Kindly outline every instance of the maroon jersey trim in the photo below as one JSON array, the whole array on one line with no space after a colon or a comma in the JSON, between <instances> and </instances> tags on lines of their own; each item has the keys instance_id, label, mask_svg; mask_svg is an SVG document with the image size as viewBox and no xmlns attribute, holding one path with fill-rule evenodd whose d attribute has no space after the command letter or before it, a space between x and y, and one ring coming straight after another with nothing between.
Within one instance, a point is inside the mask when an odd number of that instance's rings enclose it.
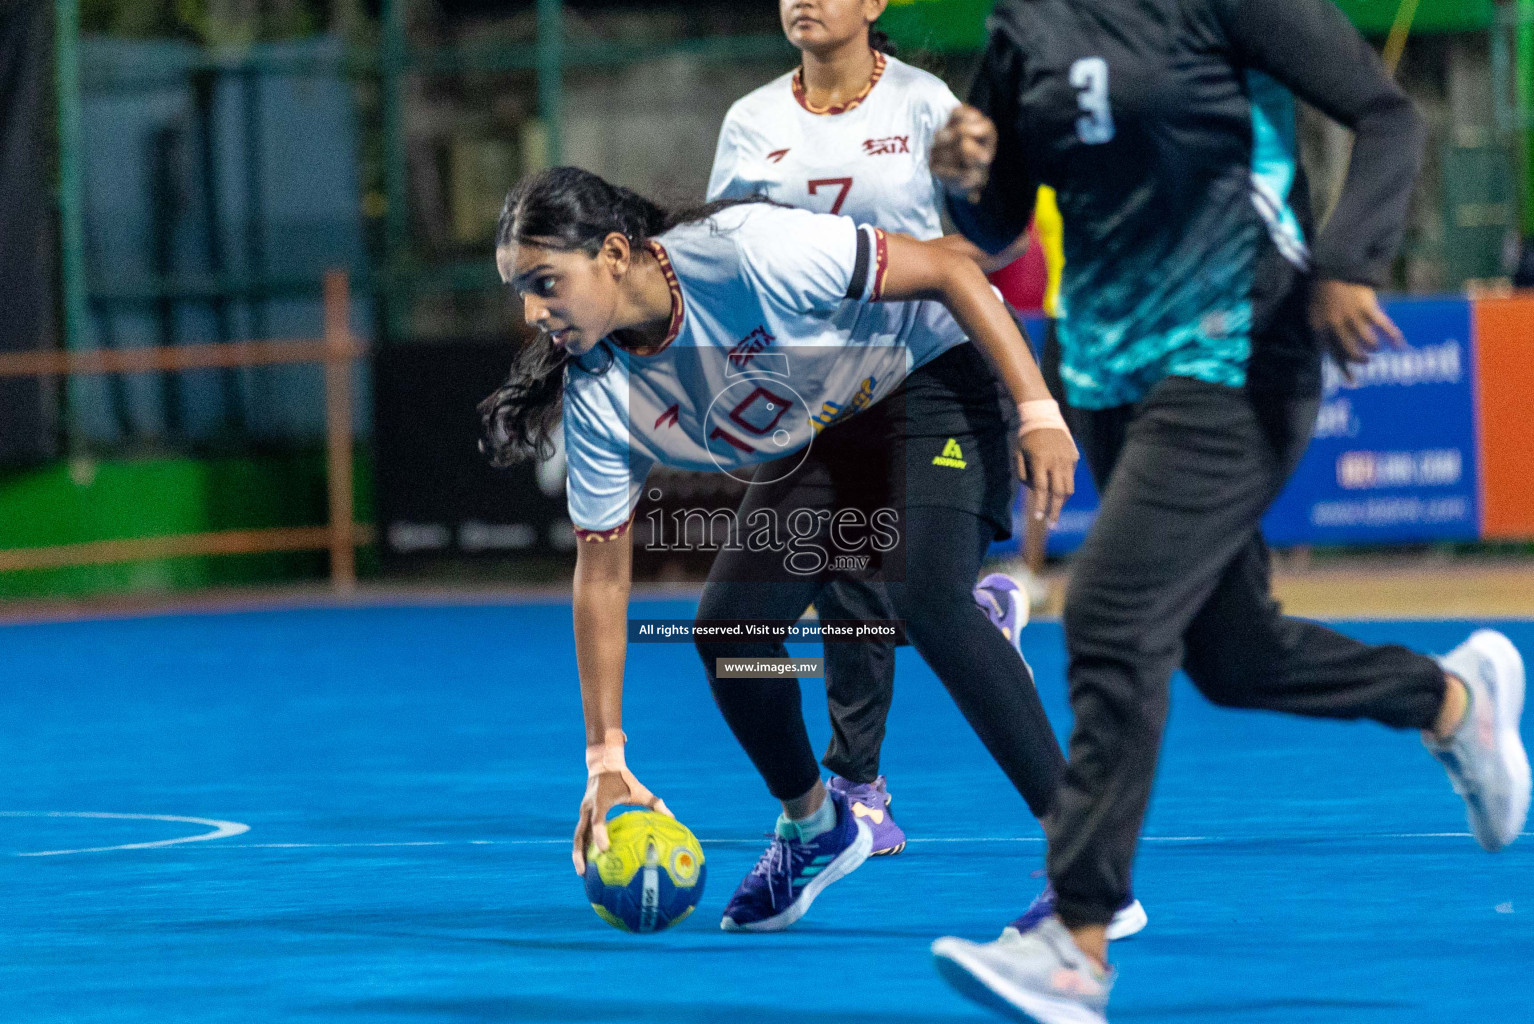
<instances>
[{"instance_id":1,"label":"maroon jersey trim","mask_svg":"<svg viewBox=\"0 0 1534 1024\"><path fill-rule=\"evenodd\" d=\"M872 290L869 296L869 301L877 301L882 299L885 285L888 267L888 258L886 234L882 229L874 228L876 244L873 283Z\"/></svg>"},{"instance_id":2,"label":"maroon jersey trim","mask_svg":"<svg viewBox=\"0 0 1534 1024\"><path fill-rule=\"evenodd\" d=\"M575 526L574 532L579 541L587 543L602 543L616 539L624 534L630 529L633 519L633 513L630 518L622 524L609 530L603 531L588 530Z\"/></svg>"},{"instance_id":3,"label":"maroon jersey trim","mask_svg":"<svg viewBox=\"0 0 1534 1024\"><path fill-rule=\"evenodd\" d=\"M657 260L670 290L671 298L671 313L666 333L662 341L652 346L630 349L633 354L646 357L657 355L668 347L678 336L682 328L684 317L684 308L683 295L679 281L666 251L660 243L652 239L646 243L647 249Z\"/></svg>"}]
</instances>

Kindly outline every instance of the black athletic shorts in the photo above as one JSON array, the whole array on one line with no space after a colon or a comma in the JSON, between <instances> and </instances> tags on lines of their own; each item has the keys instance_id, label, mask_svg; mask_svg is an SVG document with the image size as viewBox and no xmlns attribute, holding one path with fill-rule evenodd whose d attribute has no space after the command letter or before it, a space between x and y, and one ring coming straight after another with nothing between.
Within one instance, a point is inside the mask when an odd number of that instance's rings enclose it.
<instances>
[{"instance_id":1,"label":"black athletic shorts","mask_svg":"<svg viewBox=\"0 0 1534 1024\"><path fill-rule=\"evenodd\" d=\"M991 524L998 540L1010 537L1016 484L1012 455L1016 409L983 356L972 344L961 344L916 370L889 396L864 411L824 429L806 452L761 467L739 513L747 532L751 510L770 507L782 522L799 510L857 510L862 520L871 521L880 511L940 506L969 512ZM793 472L784 472L785 463L804 460Z\"/></svg>"},{"instance_id":2,"label":"black athletic shorts","mask_svg":"<svg viewBox=\"0 0 1534 1024\"><path fill-rule=\"evenodd\" d=\"M1012 511L1017 485L1012 457L1017 409L986 360L973 344L962 344L913 372L896 392L868 413L885 412L890 433L905 450L904 499L905 507L948 507L975 514L994 525L997 539L1006 539L1012 533Z\"/></svg>"}]
</instances>

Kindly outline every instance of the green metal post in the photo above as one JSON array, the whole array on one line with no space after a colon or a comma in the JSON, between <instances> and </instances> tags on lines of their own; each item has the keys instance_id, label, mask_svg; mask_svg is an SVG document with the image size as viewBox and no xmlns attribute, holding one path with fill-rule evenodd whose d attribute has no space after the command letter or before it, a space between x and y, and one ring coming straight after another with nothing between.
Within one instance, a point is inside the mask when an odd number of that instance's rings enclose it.
<instances>
[{"instance_id":1,"label":"green metal post","mask_svg":"<svg viewBox=\"0 0 1534 1024\"><path fill-rule=\"evenodd\" d=\"M556 166L563 162L562 127L563 119L563 35L562 0L537 0L538 62L537 66L539 111L545 134L549 165Z\"/></svg>"},{"instance_id":2,"label":"green metal post","mask_svg":"<svg viewBox=\"0 0 1534 1024\"><path fill-rule=\"evenodd\" d=\"M386 207L385 214L385 250L383 286L376 297L382 306L386 337L395 340L403 333L405 310L400 298L403 293L396 285L408 259L408 195L406 153L403 119L403 83L408 56L406 44L406 0L382 0L382 59L380 69L382 92Z\"/></svg>"},{"instance_id":3,"label":"green metal post","mask_svg":"<svg viewBox=\"0 0 1534 1024\"><path fill-rule=\"evenodd\" d=\"M80 76L78 48L79 0L56 0L55 48L59 143L59 199L62 295L63 299L63 337L66 349L78 349L81 345L88 312L84 252L84 216Z\"/></svg>"},{"instance_id":4,"label":"green metal post","mask_svg":"<svg viewBox=\"0 0 1534 1024\"><path fill-rule=\"evenodd\" d=\"M1518 0L1515 45L1515 79L1517 94L1515 135L1522 164L1524 181L1522 209L1522 233L1526 238L1534 234L1534 0Z\"/></svg>"}]
</instances>

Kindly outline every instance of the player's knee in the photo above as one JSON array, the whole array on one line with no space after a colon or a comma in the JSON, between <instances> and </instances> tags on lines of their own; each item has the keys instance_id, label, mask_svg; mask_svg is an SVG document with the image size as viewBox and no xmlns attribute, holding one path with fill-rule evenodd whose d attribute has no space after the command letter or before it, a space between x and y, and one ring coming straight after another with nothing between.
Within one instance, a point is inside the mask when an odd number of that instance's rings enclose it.
<instances>
[{"instance_id":1,"label":"player's knee","mask_svg":"<svg viewBox=\"0 0 1534 1024\"><path fill-rule=\"evenodd\" d=\"M1061 619L1068 649L1072 657L1108 656L1115 653L1139 652L1149 638L1148 631L1135 629L1135 618L1123 614L1113 603L1101 599L1096 595L1073 587L1067 596Z\"/></svg>"},{"instance_id":2,"label":"player's knee","mask_svg":"<svg viewBox=\"0 0 1534 1024\"><path fill-rule=\"evenodd\" d=\"M975 609L972 593L950 578L921 581L914 579L890 590L892 604L912 643L919 647L929 641L941 641L962 634L964 617Z\"/></svg>"},{"instance_id":3,"label":"player's knee","mask_svg":"<svg viewBox=\"0 0 1534 1024\"><path fill-rule=\"evenodd\" d=\"M1273 662L1264 647L1253 638L1248 642L1232 642L1231 636L1207 637L1201 630L1189 635L1182 667L1194 685L1210 702L1222 707L1239 708L1252 706L1253 696L1269 673Z\"/></svg>"},{"instance_id":4,"label":"player's knee","mask_svg":"<svg viewBox=\"0 0 1534 1024\"><path fill-rule=\"evenodd\" d=\"M1207 700L1218 706L1230 708L1244 707L1243 690L1234 684L1234 680L1227 675L1203 666L1197 669L1190 664L1185 670L1193 684Z\"/></svg>"},{"instance_id":5,"label":"player's knee","mask_svg":"<svg viewBox=\"0 0 1534 1024\"><path fill-rule=\"evenodd\" d=\"M1217 706L1240 709L1261 706L1256 696L1264 690L1265 667L1242 658L1187 663L1184 667L1186 674L1204 697Z\"/></svg>"}]
</instances>

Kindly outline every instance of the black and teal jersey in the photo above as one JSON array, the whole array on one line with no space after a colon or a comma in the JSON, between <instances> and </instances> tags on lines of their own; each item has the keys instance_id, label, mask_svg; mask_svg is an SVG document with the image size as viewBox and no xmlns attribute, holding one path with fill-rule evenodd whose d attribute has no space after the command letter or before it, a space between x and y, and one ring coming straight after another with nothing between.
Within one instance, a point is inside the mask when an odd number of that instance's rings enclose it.
<instances>
[{"instance_id":1,"label":"black and teal jersey","mask_svg":"<svg viewBox=\"0 0 1534 1024\"><path fill-rule=\"evenodd\" d=\"M1039 184L1055 188L1065 231L1060 333L1067 398L1078 408L1102 408L1134 402L1164 376L1179 375L1232 386L1245 384L1254 335L1304 273L1377 286L1383 283L1400 240L1422 145L1422 125L1409 100L1386 76L1375 53L1329 0L1001 0L992 21L990 43L969 101L996 121L1000 142L989 182L978 204L949 198L950 211L963 233L994 253L1026 228ZM1355 148L1344 191L1324 232L1311 240L1309 205L1295 154L1296 95L1356 132Z\"/></svg>"}]
</instances>

